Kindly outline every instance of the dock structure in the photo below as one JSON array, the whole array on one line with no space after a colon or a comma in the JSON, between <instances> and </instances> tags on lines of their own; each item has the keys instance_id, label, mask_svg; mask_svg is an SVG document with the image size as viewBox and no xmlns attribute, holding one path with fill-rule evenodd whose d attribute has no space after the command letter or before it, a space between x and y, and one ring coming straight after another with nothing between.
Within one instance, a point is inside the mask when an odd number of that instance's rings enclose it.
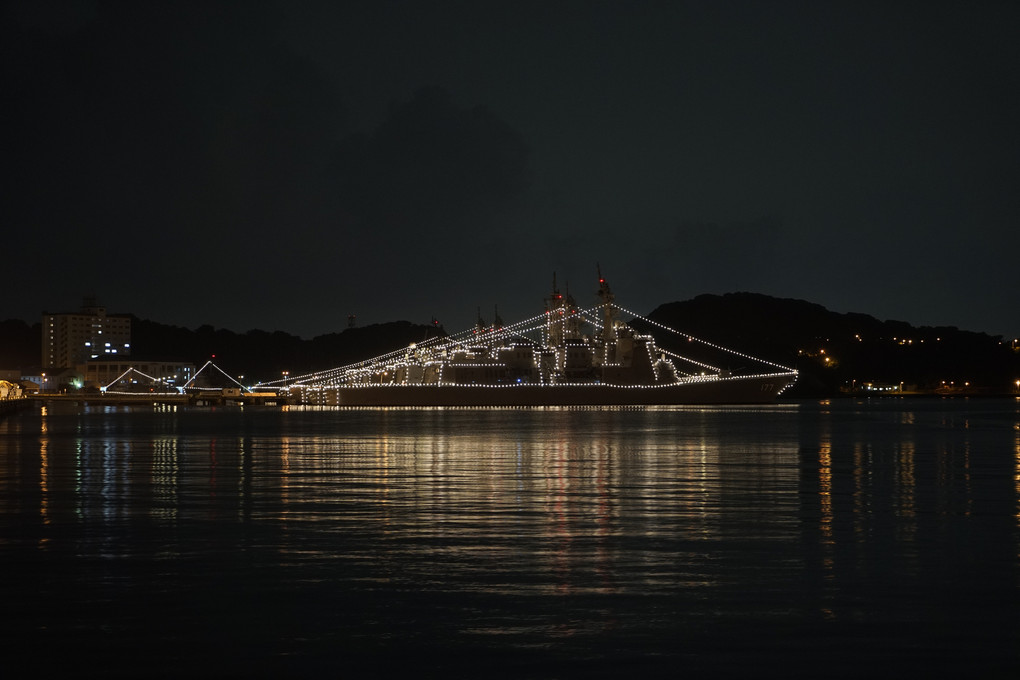
<instances>
[{"instance_id":1,"label":"dock structure","mask_svg":"<svg viewBox=\"0 0 1020 680\"><path fill-rule=\"evenodd\" d=\"M0 417L15 413L20 410L31 406L32 402L29 398L22 396L17 397L0 399Z\"/></svg>"},{"instance_id":2,"label":"dock structure","mask_svg":"<svg viewBox=\"0 0 1020 680\"><path fill-rule=\"evenodd\" d=\"M291 399L286 395L273 392L245 393L238 394L214 391L206 391L195 393L65 393L36 393L26 399L35 402L66 402L93 405L144 405L151 404L201 406L249 405L262 406L281 406L291 404Z\"/></svg>"},{"instance_id":3,"label":"dock structure","mask_svg":"<svg viewBox=\"0 0 1020 680\"><path fill-rule=\"evenodd\" d=\"M246 405L261 406L284 406L296 402L287 390L274 388L256 388L247 387L209 360L182 386L175 385L172 379L149 375L133 366L128 367L106 385L98 388L61 391L40 390L25 395L27 402L34 403L64 402L93 405L173 405L206 406ZM208 368L215 377L217 371L229 386L223 387L203 387L196 383L197 377Z\"/></svg>"}]
</instances>

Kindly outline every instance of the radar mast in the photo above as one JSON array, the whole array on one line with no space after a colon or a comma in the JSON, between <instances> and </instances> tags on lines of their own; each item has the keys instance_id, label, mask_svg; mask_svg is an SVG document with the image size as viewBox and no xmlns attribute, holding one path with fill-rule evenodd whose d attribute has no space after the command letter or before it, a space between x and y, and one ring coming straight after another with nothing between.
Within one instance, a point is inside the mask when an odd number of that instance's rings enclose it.
<instances>
[{"instance_id":1,"label":"radar mast","mask_svg":"<svg viewBox=\"0 0 1020 680\"><path fill-rule=\"evenodd\" d=\"M614 304L615 297L611 291L609 284L601 274L600 266L597 263L597 269L599 281L599 287L598 294L603 306L603 321L602 338L606 341L612 341L617 338L616 327L616 308Z\"/></svg>"}]
</instances>

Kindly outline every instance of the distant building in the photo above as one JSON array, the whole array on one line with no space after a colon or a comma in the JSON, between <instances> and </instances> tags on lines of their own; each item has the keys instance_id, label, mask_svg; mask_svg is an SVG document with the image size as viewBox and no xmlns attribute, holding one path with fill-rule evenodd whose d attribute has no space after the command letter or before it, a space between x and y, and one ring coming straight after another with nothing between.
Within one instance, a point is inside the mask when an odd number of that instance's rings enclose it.
<instances>
[{"instance_id":1,"label":"distant building","mask_svg":"<svg viewBox=\"0 0 1020 680\"><path fill-rule=\"evenodd\" d=\"M47 367L71 367L81 365L92 359L130 355L131 331L130 316L125 314L108 315L105 308L97 304L95 298L85 298L81 310L77 313L42 313L42 366Z\"/></svg>"},{"instance_id":2,"label":"distant building","mask_svg":"<svg viewBox=\"0 0 1020 680\"><path fill-rule=\"evenodd\" d=\"M11 399L16 399L22 396L22 388L18 383L0 379L0 400Z\"/></svg>"},{"instance_id":3,"label":"distant building","mask_svg":"<svg viewBox=\"0 0 1020 680\"><path fill-rule=\"evenodd\" d=\"M41 369L33 368L26 371L21 377L21 385L28 391L55 392L70 389L79 389L82 385L82 373L73 368L51 369Z\"/></svg>"},{"instance_id":4,"label":"distant building","mask_svg":"<svg viewBox=\"0 0 1020 680\"><path fill-rule=\"evenodd\" d=\"M143 360L135 361L112 359L100 359L87 362L83 365L84 381L86 387L94 388L110 386L115 390L147 388L159 385L167 388L182 387L194 378L197 371L194 364L176 361L149 361Z\"/></svg>"}]
</instances>

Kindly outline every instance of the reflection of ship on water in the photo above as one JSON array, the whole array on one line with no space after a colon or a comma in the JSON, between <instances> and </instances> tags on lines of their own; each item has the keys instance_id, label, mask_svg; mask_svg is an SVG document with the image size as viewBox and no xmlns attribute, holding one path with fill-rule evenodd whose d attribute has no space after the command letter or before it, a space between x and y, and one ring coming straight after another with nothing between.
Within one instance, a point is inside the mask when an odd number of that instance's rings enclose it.
<instances>
[{"instance_id":1,"label":"reflection of ship on water","mask_svg":"<svg viewBox=\"0 0 1020 680\"><path fill-rule=\"evenodd\" d=\"M798 378L795 370L720 347L657 324L617 306L608 284L600 275L597 306L581 310L569 292L561 294L554 281L544 314L511 325L478 323L474 329L451 336L439 337L366 361L290 380L292 397L304 404L355 406L500 406L523 405L647 405L733 403L759 403L772 401ZM621 311L666 334L714 354L714 359L671 351L653 337L618 319ZM736 360L756 365L752 370L731 371L719 365Z\"/></svg>"},{"instance_id":2,"label":"reflection of ship on water","mask_svg":"<svg viewBox=\"0 0 1020 680\"><path fill-rule=\"evenodd\" d=\"M279 514L262 506L271 515L303 527L325 513L333 522L359 516L357 533L384 532L389 552L384 570L405 559L414 559L414 568L431 569L442 558L444 579L470 578L484 564L486 587L498 593L526 568L530 577L512 587L514 594L592 595L629 591L628 573L637 566L665 575L679 553L661 550L661 541L683 535L691 540L686 586L696 588L710 587L714 577L702 571L705 559L699 544L718 539L728 514L719 499L721 447L696 435L677 439L665 425L676 421L677 408L535 409L378 409L365 420L352 421L342 410L334 416L351 427L343 434L294 438L288 445L255 443L256 475L279 463ZM338 495L328 508L299 501L308 491L303 481L313 477L320 486L361 490ZM314 424L323 414L322 410L297 407L290 410ZM643 590L673 588L672 582L650 578L641 583ZM775 455L742 457L755 471ZM309 546L298 532L292 550L306 555ZM584 622L570 622L588 629L602 625L598 616ZM441 557L417 560L430 545ZM762 517L756 528L777 521L776 517ZM677 407L687 413L700 413L692 407ZM292 489L284 480L299 480ZM371 578L390 578L386 571ZM511 545L501 540L514 535ZM290 456L276 458L289 448Z\"/></svg>"}]
</instances>

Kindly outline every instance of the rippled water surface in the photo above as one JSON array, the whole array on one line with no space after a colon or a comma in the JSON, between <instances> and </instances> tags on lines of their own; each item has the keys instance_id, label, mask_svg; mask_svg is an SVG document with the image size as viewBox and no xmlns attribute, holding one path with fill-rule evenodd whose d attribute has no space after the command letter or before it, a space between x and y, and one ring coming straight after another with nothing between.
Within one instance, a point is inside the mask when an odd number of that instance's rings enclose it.
<instances>
[{"instance_id":1,"label":"rippled water surface","mask_svg":"<svg viewBox=\"0 0 1020 680\"><path fill-rule=\"evenodd\" d=\"M344 676L391 671L429 677L802 676L869 677L921 672L925 676L1016 677L1020 663L1020 402L1013 400L889 400L705 408L351 410L48 406L0 420L0 554L2 561L0 652L17 677L65 674L104 676Z\"/></svg>"}]
</instances>

